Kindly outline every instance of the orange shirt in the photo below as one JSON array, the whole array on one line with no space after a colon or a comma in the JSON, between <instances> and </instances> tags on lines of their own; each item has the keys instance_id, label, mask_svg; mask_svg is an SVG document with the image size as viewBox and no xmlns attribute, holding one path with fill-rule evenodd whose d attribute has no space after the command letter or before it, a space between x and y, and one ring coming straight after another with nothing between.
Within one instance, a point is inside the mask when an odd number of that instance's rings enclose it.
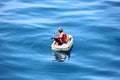
<instances>
[{"instance_id":1,"label":"orange shirt","mask_svg":"<svg viewBox=\"0 0 120 80\"><path fill-rule=\"evenodd\" d=\"M63 31L60 35L61 39L62 37L62 42L65 43L66 43L67 37L67 36Z\"/></svg>"}]
</instances>

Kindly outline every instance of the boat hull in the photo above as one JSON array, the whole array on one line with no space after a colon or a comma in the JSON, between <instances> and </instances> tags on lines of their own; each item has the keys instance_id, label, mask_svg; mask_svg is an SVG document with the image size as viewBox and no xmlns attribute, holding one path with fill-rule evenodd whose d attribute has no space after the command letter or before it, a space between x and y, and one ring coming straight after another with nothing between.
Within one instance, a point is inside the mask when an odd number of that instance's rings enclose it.
<instances>
[{"instance_id":1,"label":"boat hull","mask_svg":"<svg viewBox=\"0 0 120 80\"><path fill-rule=\"evenodd\" d=\"M67 39L68 39L67 43L65 43L61 45L59 45L55 44L55 40L52 44L51 47L52 50L57 51L69 51L71 48L73 44L73 39L72 35L67 34Z\"/></svg>"}]
</instances>

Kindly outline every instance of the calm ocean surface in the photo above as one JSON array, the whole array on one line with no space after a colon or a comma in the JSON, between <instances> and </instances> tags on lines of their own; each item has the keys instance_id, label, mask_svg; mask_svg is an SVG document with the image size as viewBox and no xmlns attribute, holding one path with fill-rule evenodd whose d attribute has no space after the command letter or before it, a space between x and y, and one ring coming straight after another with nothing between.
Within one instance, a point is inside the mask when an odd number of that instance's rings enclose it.
<instances>
[{"instance_id":1,"label":"calm ocean surface","mask_svg":"<svg viewBox=\"0 0 120 80\"><path fill-rule=\"evenodd\" d=\"M120 80L120 0L0 0L0 80ZM66 33L71 34L74 38L74 44L71 51L69 53L69 57L66 53L67 59L63 62L55 61L54 54L55 54L51 49L51 45L53 40L49 39L54 36L53 32L57 31L58 27L62 27ZM62 54L61 52L56 54Z\"/></svg>"}]
</instances>

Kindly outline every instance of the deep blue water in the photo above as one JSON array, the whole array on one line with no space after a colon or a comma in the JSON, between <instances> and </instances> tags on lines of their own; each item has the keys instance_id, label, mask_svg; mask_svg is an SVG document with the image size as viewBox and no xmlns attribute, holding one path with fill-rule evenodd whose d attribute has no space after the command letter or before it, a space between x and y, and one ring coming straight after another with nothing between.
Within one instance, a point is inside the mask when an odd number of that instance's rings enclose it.
<instances>
[{"instance_id":1,"label":"deep blue water","mask_svg":"<svg viewBox=\"0 0 120 80\"><path fill-rule=\"evenodd\" d=\"M0 80L120 80L120 0L0 0ZM54 60L54 53L51 49L51 45L53 41L50 38L54 36L53 32L57 31L58 27L62 27L66 33L71 34L74 38L74 44L71 51L69 53L69 60L67 56L67 59L63 62L58 62Z\"/></svg>"}]
</instances>

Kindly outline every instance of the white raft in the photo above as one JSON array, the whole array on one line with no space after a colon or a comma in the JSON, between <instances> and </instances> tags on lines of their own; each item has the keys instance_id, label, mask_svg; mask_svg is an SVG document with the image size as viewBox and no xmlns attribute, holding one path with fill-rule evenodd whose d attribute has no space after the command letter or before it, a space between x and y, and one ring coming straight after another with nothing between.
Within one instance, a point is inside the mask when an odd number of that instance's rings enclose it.
<instances>
[{"instance_id":1,"label":"white raft","mask_svg":"<svg viewBox=\"0 0 120 80\"><path fill-rule=\"evenodd\" d=\"M73 44L73 39L72 35L67 34L67 43L65 43L61 45L59 45L55 44L55 41L53 42L51 46L52 50L57 51L69 51L71 48Z\"/></svg>"}]
</instances>

